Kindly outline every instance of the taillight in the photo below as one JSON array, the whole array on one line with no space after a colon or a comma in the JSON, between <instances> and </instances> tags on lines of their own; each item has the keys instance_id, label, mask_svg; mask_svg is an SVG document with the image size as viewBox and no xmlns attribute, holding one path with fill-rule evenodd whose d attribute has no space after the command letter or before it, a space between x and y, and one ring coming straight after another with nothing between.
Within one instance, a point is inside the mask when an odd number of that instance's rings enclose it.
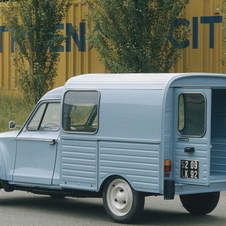
<instances>
[{"instance_id":1,"label":"taillight","mask_svg":"<svg viewBox=\"0 0 226 226\"><path fill-rule=\"evenodd\" d=\"M170 175L171 169L171 164L172 166L171 161L172 160L164 160L164 175L165 177L169 177Z\"/></svg>"}]
</instances>

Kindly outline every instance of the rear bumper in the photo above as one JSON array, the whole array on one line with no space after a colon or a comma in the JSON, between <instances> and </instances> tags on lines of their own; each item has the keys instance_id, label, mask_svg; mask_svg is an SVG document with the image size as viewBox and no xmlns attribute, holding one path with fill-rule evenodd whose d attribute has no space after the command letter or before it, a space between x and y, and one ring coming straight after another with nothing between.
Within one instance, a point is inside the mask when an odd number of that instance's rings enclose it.
<instances>
[{"instance_id":1,"label":"rear bumper","mask_svg":"<svg viewBox=\"0 0 226 226\"><path fill-rule=\"evenodd\" d=\"M175 195L191 194L202 193L212 192L221 191L226 191L226 182L213 182L208 185L199 185L185 184L175 183Z\"/></svg>"}]
</instances>

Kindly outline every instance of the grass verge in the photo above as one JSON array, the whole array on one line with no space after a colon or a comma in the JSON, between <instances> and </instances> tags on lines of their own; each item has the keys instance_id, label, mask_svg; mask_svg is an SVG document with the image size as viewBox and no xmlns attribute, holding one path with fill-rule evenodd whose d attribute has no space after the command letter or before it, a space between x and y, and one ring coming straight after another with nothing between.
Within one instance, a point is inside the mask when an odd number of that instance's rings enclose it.
<instances>
[{"instance_id":1,"label":"grass verge","mask_svg":"<svg viewBox=\"0 0 226 226\"><path fill-rule=\"evenodd\" d=\"M29 115L34 106L26 101L23 97L19 96L10 95L0 94L0 132L2 132L9 131L8 124L9 121L15 121L18 125L22 125L26 119Z\"/></svg>"}]
</instances>

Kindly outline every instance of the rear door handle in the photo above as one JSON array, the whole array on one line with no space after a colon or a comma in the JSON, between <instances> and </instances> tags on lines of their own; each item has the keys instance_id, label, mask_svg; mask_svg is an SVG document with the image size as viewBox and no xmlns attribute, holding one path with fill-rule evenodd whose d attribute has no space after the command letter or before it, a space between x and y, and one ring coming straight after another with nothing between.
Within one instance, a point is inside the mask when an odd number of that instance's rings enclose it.
<instances>
[{"instance_id":1,"label":"rear door handle","mask_svg":"<svg viewBox=\"0 0 226 226\"><path fill-rule=\"evenodd\" d=\"M184 152L189 153L194 153L195 152L195 148L193 147L185 147L184 150Z\"/></svg>"}]
</instances>

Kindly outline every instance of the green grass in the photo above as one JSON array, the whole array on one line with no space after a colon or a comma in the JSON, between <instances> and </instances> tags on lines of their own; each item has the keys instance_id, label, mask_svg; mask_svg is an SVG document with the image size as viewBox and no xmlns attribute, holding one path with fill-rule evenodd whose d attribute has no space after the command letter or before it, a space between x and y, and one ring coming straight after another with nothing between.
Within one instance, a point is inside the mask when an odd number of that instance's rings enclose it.
<instances>
[{"instance_id":1,"label":"green grass","mask_svg":"<svg viewBox=\"0 0 226 226\"><path fill-rule=\"evenodd\" d=\"M9 121L14 121L18 124L16 125L22 125L29 115L31 111L34 106L26 101L23 97L19 96L12 95L8 95L0 94L0 132L10 131L9 130L8 125Z\"/></svg>"}]
</instances>

